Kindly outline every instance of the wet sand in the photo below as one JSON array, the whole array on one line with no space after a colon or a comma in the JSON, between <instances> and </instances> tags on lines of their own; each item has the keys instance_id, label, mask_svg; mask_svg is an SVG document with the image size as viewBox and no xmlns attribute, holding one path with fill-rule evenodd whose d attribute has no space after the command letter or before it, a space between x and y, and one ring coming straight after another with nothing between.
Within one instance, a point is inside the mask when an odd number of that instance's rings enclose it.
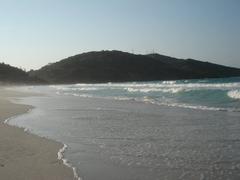
<instances>
[{"instance_id":1,"label":"wet sand","mask_svg":"<svg viewBox=\"0 0 240 180\"><path fill-rule=\"evenodd\" d=\"M74 180L72 169L67 167L68 166L63 165L62 161L57 159L57 154L58 150L62 147L62 144L43 138L24 132L24 130L20 128L10 126L3 123L6 119L25 113L34 107L24 105L14 104L9 101L9 98L15 98L24 96L28 96L28 94L6 90L0 87L0 179L3 180Z\"/></svg>"},{"instance_id":2,"label":"wet sand","mask_svg":"<svg viewBox=\"0 0 240 180\"><path fill-rule=\"evenodd\" d=\"M31 129L31 132L38 135L51 138L64 143L69 147L64 156L77 168L79 176L85 180L179 180L221 180L240 180L240 145L239 141L240 133L240 123L239 112L215 111L208 111L175 107L161 106L133 101L118 101L113 99L95 98L86 98L74 96L56 94L50 87L37 87L36 90L46 94L46 96L21 98L20 102L24 104L30 104L36 108L26 115L17 117L8 123ZM37 92L31 87L31 92Z\"/></svg>"},{"instance_id":3,"label":"wet sand","mask_svg":"<svg viewBox=\"0 0 240 180\"><path fill-rule=\"evenodd\" d=\"M239 112L217 111L211 111L174 107L162 106L134 101L120 101L112 99L96 98L88 98L65 95L60 95L47 86L44 87L32 87L23 89L19 88L15 90L26 92L40 92L46 94L43 96L32 96L20 99L12 102L31 105L35 107L30 113L17 117L9 121L9 124L30 129L32 133L58 141L67 145L68 149L65 153L65 157L73 166L77 168L77 172L82 179L93 180L188 180L213 180L217 179L228 180L240 180L240 130Z\"/></svg>"}]
</instances>

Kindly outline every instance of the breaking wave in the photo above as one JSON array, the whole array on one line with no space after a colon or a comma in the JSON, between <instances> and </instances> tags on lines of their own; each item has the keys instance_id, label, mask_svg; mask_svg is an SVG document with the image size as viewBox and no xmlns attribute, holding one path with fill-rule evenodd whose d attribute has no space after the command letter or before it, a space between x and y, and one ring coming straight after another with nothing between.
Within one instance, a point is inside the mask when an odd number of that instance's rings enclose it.
<instances>
[{"instance_id":1,"label":"breaking wave","mask_svg":"<svg viewBox=\"0 0 240 180\"><path fill-rule=\"evenodd\" d=\"M230 91L227 93L230 98L236 99L240 99L240 90L233 90L231 91Z\"/></svg>"},{"instance_id":2,"label":"breaking wave","mask_svg":"<svg viewBox=\"0 0 240 180\"><path fill-rule=\"evenodd\" d=\"M209 110L228 111L238 111L240 108L240 102L235 100L240 99L240 78L226 78L222 79L215 79L193 80L167 81L145 82L119 83L86 84L58 85L50 87L55 89L59 95L69 95L81 97L92 98L103 98L119 100L133 100L155 104L179 107L195 109Z\"/></svg>"}]
</instances>

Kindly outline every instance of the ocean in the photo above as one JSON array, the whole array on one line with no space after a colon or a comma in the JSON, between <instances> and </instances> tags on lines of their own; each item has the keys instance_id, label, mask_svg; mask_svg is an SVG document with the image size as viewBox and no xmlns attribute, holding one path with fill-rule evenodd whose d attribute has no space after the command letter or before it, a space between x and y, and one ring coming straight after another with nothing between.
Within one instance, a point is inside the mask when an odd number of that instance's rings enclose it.
<instances>
[{"instance_id":1,"label":"ocean","mask_svg":"<svg viewBox=\"0 0 240 180\"><path fill-rule=\"evenodd\" d=\"M58 94L70 95L84 97L95 97L111 99L122 100L133 100L141 102L145 102L160 105L174 106L188 108L208 110L238 111L240 110L240 105L239 101L240 97L240 77L236 78L213 79L199 80L192 80L170 81L162 81L137 83L118 83L96 84L82 84L50 86L56 90Z\"/></svg>"},{"instance_id":2,"label":"ocean","mask_svg":"<svg viewBox=\"0 0 240 180\"><path fill-rule=\"evenodd\" d=\"M158 180L169 180L182 179L186 180L201 179L225 179L236 180L240 178L240 77L234 78L169 81L139 82L119 83L89 84L56 85L46 86L32 86L18 87L17 90L42 93L43 95L21 98L13 101L32 105L36 107L28 113L11 119L7 123L25 128L29 132L58 141L66 145L59 153L59 158L63 154L66 164L74 168L75 176L85 180Z\"/></svg>"}]
</instances>

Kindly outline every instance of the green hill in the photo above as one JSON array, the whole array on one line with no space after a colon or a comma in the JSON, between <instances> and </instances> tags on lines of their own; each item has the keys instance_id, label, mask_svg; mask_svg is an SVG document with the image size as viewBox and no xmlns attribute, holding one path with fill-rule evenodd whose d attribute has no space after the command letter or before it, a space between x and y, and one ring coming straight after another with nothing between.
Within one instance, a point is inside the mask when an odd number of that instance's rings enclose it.
<instances>
[{"instance_id":1,"label":"green hill","mask_svg":"<svg viewBox=\"0 0 240 180\"><path fill-rule=\"evenodd\" d=\"M42 83L43 81L35 77L30 77L29 74L21 69L14 67L4 63L0 63L0 83L3 84L21 84L38 83Z\"/></svg>"},{"instance_id":2,"label":"green hill","mask_svg":"<svg viewBox=\"0 0 240 180\"><path fill-rule=\"evenodd\" d=\"M114 82L139 81L166 80L187 79L210 78L216 78L227 77L240 76L240 69L228 67L207 62L204 62L191 59L179 59L157 54L139 55L118 51L100 51L98 52L89 52L66 58L58 62L47 65L36 71L31 71L30 73L31 77L42 79L50 83L77 83L81 82L85 83Z\"/></svg>"}]
</instances>

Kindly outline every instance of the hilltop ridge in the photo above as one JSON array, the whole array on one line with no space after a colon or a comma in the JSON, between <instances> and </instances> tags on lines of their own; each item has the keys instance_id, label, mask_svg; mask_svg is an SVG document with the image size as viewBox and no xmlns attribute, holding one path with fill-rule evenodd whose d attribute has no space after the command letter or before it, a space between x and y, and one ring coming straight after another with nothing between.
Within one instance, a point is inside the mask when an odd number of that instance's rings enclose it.
<instances>
[{"instance_id":1,"label":"hilltop ridge","mask_svg":"<svg viewBox=\"0 0 240 180\"><path fill-rule=\"evenodd\" d=\"M88 83L115 82L138 81L169 80L186 79L215 78L229 77L236 76L240 76L240 69L219 65L207 62L204 62L192 59L180 59L158 54L153 54L141 55L125 52L113 50L114 51L95 51L84 53L69 57L54 63L52 63L43 67L38 70L30 72L31 77L36 77L50 83L77 83L81 82Z\"/></svg>"},{"instance_id":2,"label":"hilltop ridge","mask_svg":"<svg viewBox=\"0 0 240 180\"><path fill-rule=\"evenodd\" d=\"M37 70L32 70L28 72L18 68L0 62L0 83L17 84L59 84L82 83L93 83L116 82L146 81L163 80L197 79L208 78L220 78L240 76L240 69L192 59L180 59L158 54L150 54L142 55L114 50L112 51L93 51L80 54L63 59L57 62L48 64Z\"/></svg>"}]
</instances>

